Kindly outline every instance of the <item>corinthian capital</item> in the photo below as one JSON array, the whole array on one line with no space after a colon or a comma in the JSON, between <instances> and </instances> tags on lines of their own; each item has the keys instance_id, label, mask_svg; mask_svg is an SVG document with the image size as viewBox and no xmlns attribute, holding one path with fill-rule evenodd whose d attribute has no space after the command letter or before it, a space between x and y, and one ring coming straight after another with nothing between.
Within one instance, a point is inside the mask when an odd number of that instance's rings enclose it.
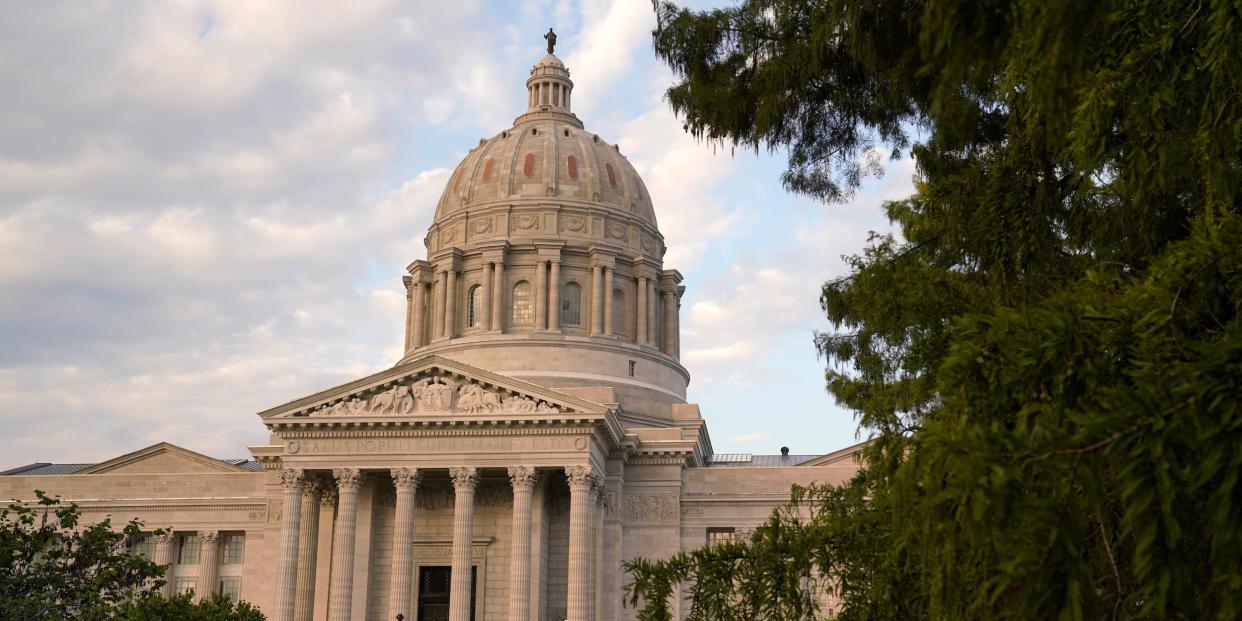
<instances>
[{"instance_id":1,"label":"corinthian capital","mask_svg":"<svg viewBox=\"0 0 1242 621\"><path fill-rule=\"evenodd\" d=\"M537 479L537 472L532 466L512 466L507 469L512 486L515 490L521 488L528 489L532 487Z\"/></svg>"},{"instance_id":2,"label":"corinthian capital","mask_svg":"<svg viewBox=\"0 0 1242 621\"><path fill-rule=\"evenodd\" d=\"M421 482L422 472L415 468L394 468L390 471L393 479L395 488L399 490L413 490L417 488Z\"/></svg>"},{"instance_id":3,"label":"corinthian capital","mask_svg":"<svg viewBox=\"0 0 1242 621\"><path fill-rule=\"evenodd\" d=\"M577 465L566 467L565 471L568 482L571 489L582 490L589 490L592 484L594 472L594 468L589 465Z\"/></svg>"},{"instance_id":4,"label":"corinthian capital","mask_svg":"<svg viewBox=\"0 0 1242 621\"><path fill-rule=\"evenodd\" d=\"M472 491L476 486L479 480L477 468L473 467L453 467L449 469L453 482L454 488L459 491Z\"/></svg>"},{"instance_id":5,"label":"corinthian capital","mask_svg":"<svg viewBox=\"0 0 1242 621\"><path fill-rule=\"evenodd\" d=\"M280 477L282 487L287 491L300 491L305 481L305 474L303 470L299 468L286 468L281 471Z\"/></svg>"},{"instance_id":6,"label":"corinthian capital","mask_svg":"<svg viewBox=\"0 0 1242 621\"><path fill-rule=\"evenodd\" d=\"M338 468L333 470L333 475L337 482L337 486L340 491L356 491L360 488L362 480L360 468Z\"/></svg>"}]
</instances>

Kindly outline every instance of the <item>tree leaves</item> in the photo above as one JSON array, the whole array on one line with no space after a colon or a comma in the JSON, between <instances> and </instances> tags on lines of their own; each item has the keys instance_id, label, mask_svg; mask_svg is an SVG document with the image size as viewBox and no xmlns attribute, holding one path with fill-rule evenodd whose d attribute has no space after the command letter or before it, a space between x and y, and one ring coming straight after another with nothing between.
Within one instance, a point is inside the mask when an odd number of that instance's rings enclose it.
<instances>
[{"instance_id":1,"label":"tree leaves","mask_svg":"<svg viewBox=\"0 0 1242 621\"><path fill-rule=\"evenodd\" d=\"M824 576L845 605L842 619L981 618L1236 618L1242 608L1242 556L1239 431L1242 427L1242 228L1238 188L1242 173L1242 16L1231 2L938 1L748 0L728 9L694 13L658 1L655 50L681 78L667 96L691 133L707 140L787 152L786 188L831 202L849 199L867 150L882 143L896 153L909 148L919 170L914 197L884 205L900 235L872 237L864 254L849 259L850 276L824 284L821 303L835 330L815 337L828 363L827 387L873 437L864 472L846 486L805 490L748 545L677 556L667 563L635 563L631 602L657 612L666 583L684 583L705 620L794 605L803 594L758 588L731 567L742 558ZM786 538L801 542L794 551L774 544ZM816 551L808 567L795 550Z\"/></svg>"}]
</instances>

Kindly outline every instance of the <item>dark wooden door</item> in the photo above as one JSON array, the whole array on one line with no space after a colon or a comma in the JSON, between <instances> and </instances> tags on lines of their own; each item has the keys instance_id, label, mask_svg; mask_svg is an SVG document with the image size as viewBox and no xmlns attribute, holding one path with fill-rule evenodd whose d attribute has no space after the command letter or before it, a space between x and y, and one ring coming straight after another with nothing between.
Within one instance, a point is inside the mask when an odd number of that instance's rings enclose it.
<instances>
[{"instance_id":1,"label":"dark wooden door","mask_svg":"<svg viewBox=\"0 0 1242 621\"><path fill-rule=\"evenodd\" d=\"M420 567L419 578L419 588L417 621L448 621L451 589L451 567L445 566ZM475 607L477 575L477 567L471 567L471 595L470 620L475 621Z\"/></svg>"}]
</instances>

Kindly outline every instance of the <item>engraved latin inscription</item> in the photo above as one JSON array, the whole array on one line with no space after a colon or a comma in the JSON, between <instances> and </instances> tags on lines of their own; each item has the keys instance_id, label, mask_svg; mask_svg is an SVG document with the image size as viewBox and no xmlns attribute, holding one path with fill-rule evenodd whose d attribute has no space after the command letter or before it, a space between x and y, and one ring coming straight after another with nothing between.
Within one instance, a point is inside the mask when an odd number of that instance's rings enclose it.
<instances>
[{"instance_id":1,"label":"engraved latin inscription","mask_svg":"<svg viewBox=\"0 0 1242 621\"><path fill-rule=\"evenodd\" d=\"M585 450L588 444L584 436L532 436L528 437L471 437L449 438L337 438L292 440L286 445L289 454L310 455L370 454L453 453L538 452L551 452Z\"/></svg>"}]
</instances>

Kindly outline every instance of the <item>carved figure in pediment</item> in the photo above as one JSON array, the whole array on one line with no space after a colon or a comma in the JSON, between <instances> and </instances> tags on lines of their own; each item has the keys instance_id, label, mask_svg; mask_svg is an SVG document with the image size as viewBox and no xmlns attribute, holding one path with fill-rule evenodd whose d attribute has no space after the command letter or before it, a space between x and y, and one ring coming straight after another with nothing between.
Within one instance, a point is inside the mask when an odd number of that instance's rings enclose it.
<instances>
[{"instance_id":1,"label":"carved figure in pediment","mask_svg":"<svg viewBox=\"0 0 1242 621\"><path fill-rule=\"evenodd\" d=\"M536 412L538 406L535 400L528 397L518 395L514 395L504 400L504 411L520 413L531 413Z\"/></svg>"},{"instance_id":2,"label":"carved figure in pediment","mask_svg":"<svg viewBox=\"0 0 1242 621\"><path fill-rule=\"evenodd\" d=\"M540 401L536 407L536 412L541 413L556 413L560 412L559 406L554 405L545 401Z\"/></svg>"},{"instance_id":3,"label":"carved figure in pediment","mask_svg":"<svg viewBox=\"0 0 1242 621\"><path fill-rule=\"evenodd\" d=\"M391 415L408 414L412 412L414 407L413 400L409 393L409 387L405 385L398 385L378 394L371 399L370 408L373 414L380 415Z\"/></svg>"},{"instance_id":4,"label":"carved figure in pediment","mask_svg":"<svg viewBox=\"0 0 1242 621\"><path fill-rule=\"evenodd\" d=\"M458 390L457 408L460 412L473 414L478 413L490 413L501 409L502 405L498 394L486 390L480 385L471 383L461 385Z\"/></svg>"},{"instance_id":5,"label":"carved figure in pediment","mask_svg":"<svg viewBox=\"0 0 1242 621\"><path fill-rule=\"evenodd\" d=\"M366 414L367 406L366 402L360 399L354 397L343 403L345 412L347 415L361 415Z\"/></svg>"},{"instance_id":6,"label":"carved figure in pediment","mask_svg":"<svg viewBox=\"0 0 1242 621\"><path fill-rule=\"evenodd\" d=\"M453 410L453 399L455 392L452 381L437 377L431 377L423 380L413 385L410 389L417 403L416 410L420 412L447 412Z\"/></svg>"}]
</instances>

